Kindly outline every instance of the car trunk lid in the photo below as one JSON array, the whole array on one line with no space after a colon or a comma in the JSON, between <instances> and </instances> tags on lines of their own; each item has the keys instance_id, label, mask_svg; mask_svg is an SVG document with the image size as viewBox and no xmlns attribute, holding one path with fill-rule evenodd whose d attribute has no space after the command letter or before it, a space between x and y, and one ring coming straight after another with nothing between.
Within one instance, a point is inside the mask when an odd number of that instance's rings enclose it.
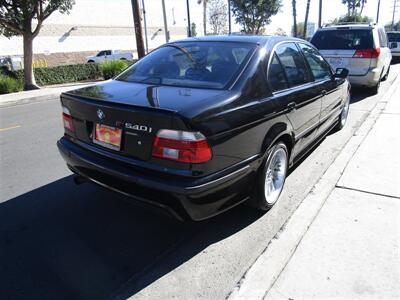
<instances>
[{"instance_id":1,"label":"car trunk lid","mask_svg":"<svg viewBox=\"0 0 400 300\"><path fill-rule=\"evenodd\" d=\"M82 142L91 144L122 155L140 159L146 161L151 159L154 139L158 131L162 129L187 130L194 130L177 114L181 110L186 109L195 102L203 101L211 97L215 97L227 91L217 90L197 89L162 86L151 86L143 84L128 83L115 81L111 81L106 83L69 92L62 94L61 99L62 104L69 112L73 119L74 132L66 132Z\"/></svg>"}]
</instances>

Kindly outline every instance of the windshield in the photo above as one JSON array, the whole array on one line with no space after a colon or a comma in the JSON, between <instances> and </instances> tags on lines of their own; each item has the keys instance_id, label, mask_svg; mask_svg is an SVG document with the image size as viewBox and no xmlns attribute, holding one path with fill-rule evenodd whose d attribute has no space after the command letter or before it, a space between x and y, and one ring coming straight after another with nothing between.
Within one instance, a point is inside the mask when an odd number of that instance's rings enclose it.
<instances>
[{"instance_id":1,"label":"windshield","mask_svg":"<svg viewBox=\"0 0 400 300\"><path fill-rule=\"evenodd\" d=\"M400 42L400 33L387 33L389 43L390 42Z\"/></svg>"},{"instance_id":2,"label":"windshield","mask_svg":"<svg viewBox=\"0 0 400 300\"><path fill-rule=\"evenodd\" d=\"M116 78L117 80L140 83L186 87L192 87L222 89L236 76L248 59L256 45L244 43L216 42L179 42L181 43L167 44L157 49L146 56Z\"/></svg>"},{"instance_id":3,"label":"windshield","mask_svg":"<svg viewBox=\"0 0 400 300\"><path fill-rule=\"evenodd\" d=\"M318 49L327 50L339 49L344 50L353 50L369 49L374 48L372 33L372 31L367 29L337 29L333 30L322 30L316 33L312 38L311 43L315 45Z\"/></svg>"}]
</instances>

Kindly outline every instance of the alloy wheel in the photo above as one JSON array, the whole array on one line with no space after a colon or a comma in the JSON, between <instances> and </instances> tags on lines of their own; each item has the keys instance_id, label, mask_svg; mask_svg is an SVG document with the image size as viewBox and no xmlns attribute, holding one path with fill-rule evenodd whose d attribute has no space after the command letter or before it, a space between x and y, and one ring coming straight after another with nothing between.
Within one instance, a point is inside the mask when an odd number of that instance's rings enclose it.
<instances>
[{"instance_id":1,"label":"alloy wheel","mask_svg":"<svg viewBox=\"0 0 400 300\"><path fill-rule=\"evenodd\" d=\"M278 148L272 155L265 172L264 194L267 204L270 205L274 204L278 199L281 192L283 188L286 177L287 163L287 156L286 151L282 148Z\"/></svg>"}]
</instances>

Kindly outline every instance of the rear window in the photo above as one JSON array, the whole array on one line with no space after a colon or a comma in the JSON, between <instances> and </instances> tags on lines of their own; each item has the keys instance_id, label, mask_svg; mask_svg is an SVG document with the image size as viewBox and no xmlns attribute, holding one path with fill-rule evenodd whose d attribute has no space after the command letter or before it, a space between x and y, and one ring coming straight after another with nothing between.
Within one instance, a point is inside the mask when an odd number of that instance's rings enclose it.
<instances>
[{"instance_id":1,"label":"rear window","mask_svg":"<svg viewBox=\"0 0 400 300\"><path fill-rule=\"evenodd\" d=\"M389 43L390 42L400 42L400 33L387 33Z\"/></svg>"},{"instance_id":2,"label":"rear window","mask_svg":"<svg viewBox=\"0 0 400 300\"><path fill-rule=\"evenodd\" d=\"M371 30L365 29L338 29L336 30L322 30L317 32L313 37L311 41L318 49L326 50L337 49L345 50L349 50L356 49L354 50L369 49L374 48L373 38Z\"/></svg>"},{"instance_id":3,"label":"rear window","mask_svg":"<svg viewBox=\"0 0 400 300\"><path fill-rule=\"evenodd\" d=\"M244 43L218 42L178 42L180 43L167 44L149 54L120 75L117 80L140 83L186 87L192 87L222 89L239 73L255 49L256 45Z\"/></svg>"}]
</instances>

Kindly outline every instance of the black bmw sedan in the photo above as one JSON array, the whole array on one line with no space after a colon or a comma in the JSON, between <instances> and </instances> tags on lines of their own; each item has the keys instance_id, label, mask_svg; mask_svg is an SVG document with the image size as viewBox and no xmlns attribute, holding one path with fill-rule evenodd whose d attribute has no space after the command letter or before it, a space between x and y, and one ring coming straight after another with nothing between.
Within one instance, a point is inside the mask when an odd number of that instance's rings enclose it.
<instances>
[{"instance_id":1,"label":"black bmw sedan","mask_svg":"<svg viewBox=\"0 0 400 300\"><path fill-rule=\"evenodd\" d=\"M339 69L334 72L316 49L306 41L284 37L260 36L210 36L202 38L192 38L166 44L156 49L111 81L61 94L62 116L66 134L57 142L60 153L78 181L88 180L115 191L166 209L177 217L198 220L206 219L245 201L262 210L268 210L276 203L283 188L289 168L330 131L341 129L345 124L349 109L349 85L346 79L347 69Z\"/></svg>"}]
</instances>

